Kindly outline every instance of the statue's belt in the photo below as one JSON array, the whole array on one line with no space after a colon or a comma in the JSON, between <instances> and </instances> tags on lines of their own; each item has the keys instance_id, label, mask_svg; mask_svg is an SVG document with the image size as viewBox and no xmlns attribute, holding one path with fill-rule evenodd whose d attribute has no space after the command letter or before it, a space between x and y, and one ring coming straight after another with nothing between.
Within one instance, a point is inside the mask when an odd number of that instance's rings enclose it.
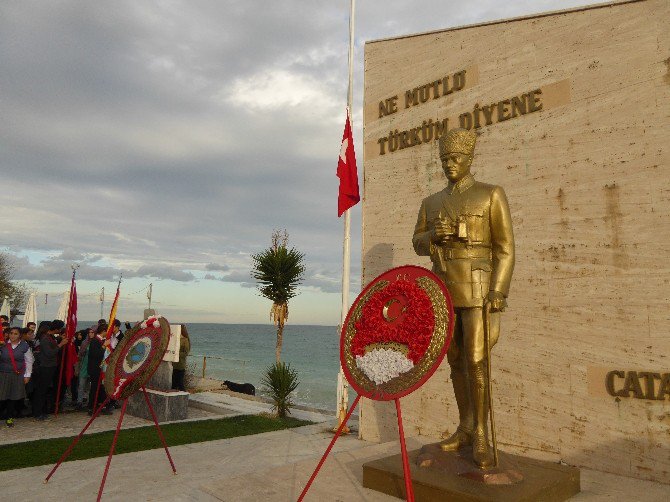
<instances>
[{"instance_id":1,"label":"statue's belt","mask_svg":"<svg viewBox=\"0 0 670 502\"><path fill-rule=\"evenodd\" d=\"M471 259L485 258L490 259L491 253L490 248L486 247L458 248L446 246L443 245L438 247L443 258L447 260L454 259Z\"/></svg>"}]
</instances>

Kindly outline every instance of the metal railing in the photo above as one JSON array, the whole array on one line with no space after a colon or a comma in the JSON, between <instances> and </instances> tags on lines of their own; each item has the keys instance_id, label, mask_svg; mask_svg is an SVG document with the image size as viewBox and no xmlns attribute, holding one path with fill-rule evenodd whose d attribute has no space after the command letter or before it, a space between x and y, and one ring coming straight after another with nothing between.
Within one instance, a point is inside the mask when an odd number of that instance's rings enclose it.
<instances>
[{"instance_id":1,"label":"metal railing","mask_svg":"<svg viewBox=\"0 0 670 502\"><path fill-rule=\"evenodd\" d=\"M245 366L250 360L233 359L221 356L217 356L200 354L189 354L189 357L198 358L202 357L202 379L206 378L206 374L207 360L210 359L215 359L228 361L238 363L242 363L242 366Z\"/></svg>"}]
</instances>

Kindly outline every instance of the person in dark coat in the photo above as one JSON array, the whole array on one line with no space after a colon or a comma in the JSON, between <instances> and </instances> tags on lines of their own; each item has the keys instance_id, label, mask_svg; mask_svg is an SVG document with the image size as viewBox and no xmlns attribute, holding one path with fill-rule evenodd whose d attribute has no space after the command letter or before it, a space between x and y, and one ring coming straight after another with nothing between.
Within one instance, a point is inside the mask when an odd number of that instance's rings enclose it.
<instances>
[{"instance_id":1,"label":"person in dark coat","mask_svg":"<svg viewBox=\"0 0 670 502\"><path fill-rule=\"evenodd\" d=\"M60 333L64 326L64 322L60 320L55 320L50 323L48 331L40 336L39 341L39 350L35 358L38 364L38 369L33 375L34 382L33 401L33 416L39 420L46 420L48 417L48 413L53 401L55 392L53 388L58 362L58 355L59 349L67 343L67 338L62 338L59 343L56 338L56 334Z\"/></svg>"},{"instance_id":2,"label":"person in dark coat","mask_svg":"<svg viewBox=\"0 0 670 502\"><path fill-rule=\"evenodd\" d=\"M92 415L95 411L94 407L98 407L106 400L107 396L104 385L104 382L100 381L102 374L101 366L103 362L106 346L105 334L108 328L106 324L99 324L96 330L96 334L90 341L88 348L88 361L87 368L90 379L90 387L88 405L88 414ZM109 403L100 413L107 415L112 414ZM98 394L96 402L96 391Z\"/></svg>"}]
</instances>

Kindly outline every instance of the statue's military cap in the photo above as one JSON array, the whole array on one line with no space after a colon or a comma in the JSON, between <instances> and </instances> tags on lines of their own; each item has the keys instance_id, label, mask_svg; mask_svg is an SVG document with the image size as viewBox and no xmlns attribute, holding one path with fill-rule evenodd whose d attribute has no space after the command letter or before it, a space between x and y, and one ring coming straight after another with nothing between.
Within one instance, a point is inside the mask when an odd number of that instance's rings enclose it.
<instances>
[{"instance_id":1,"label":"statue's military cap","mask_svg":"<svg viewBox=\"0 0 670 502\"><path fill-rule=\"evenodd\" d=\"M443 154L450 153L459 153L469 155L473 155L476 141L476 132L464 129L457 128L451 130L439 139L440 152Z\"/></svg>"}]
</instances>

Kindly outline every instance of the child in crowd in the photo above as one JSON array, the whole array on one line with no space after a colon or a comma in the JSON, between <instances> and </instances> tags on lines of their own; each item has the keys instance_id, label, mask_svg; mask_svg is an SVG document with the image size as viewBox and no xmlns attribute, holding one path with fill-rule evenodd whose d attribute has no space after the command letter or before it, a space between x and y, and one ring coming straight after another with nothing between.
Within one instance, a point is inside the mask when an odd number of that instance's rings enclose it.
<instances>
[{"instance_id":1,"label":"child in crowd","mask_svg":"<svg viewBox=\"0 0 670 502\"><path fill-rule=\"evenodd\" d=\"M22 334L23 338L30 346L32 342L33 342L35 338L36 324L33 322L28 322L25 328L23 329Z\"/></svg>"},{"instance_id":2,"label":"child in crowd","mask_svg":"<svg viewBox=\"0 0 670 502\"><path fill-rule=\"evenodd\" d=\"M21 328L10 328L8 341L0 347L0 400L4 405L4 418L7 427L12 427L26 395L25 386L31 378L34 359L32 352L27 342L21 339Z\"/></svg>"}]
</instances>

